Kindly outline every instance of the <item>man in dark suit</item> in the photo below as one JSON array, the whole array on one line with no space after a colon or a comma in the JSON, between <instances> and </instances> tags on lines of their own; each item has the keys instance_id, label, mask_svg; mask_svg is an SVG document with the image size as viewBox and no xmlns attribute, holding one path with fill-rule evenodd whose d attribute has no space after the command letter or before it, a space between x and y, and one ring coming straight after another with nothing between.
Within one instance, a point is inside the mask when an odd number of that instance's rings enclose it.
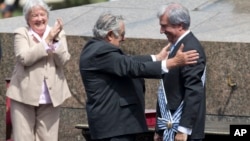
<instances>
[{"instance_id":1,"label":"man in dark suit","mask_svg":"<svg viewBox=\"0 0 250 141\"><path fill-rule=\"evenodd\" d=\"M197 56L199 55L192 51L183 53L181 48L176 55L176 56L171 59L165 60L168 54L165 46L159 54L155 55L128 56L119 48L120 42L125 41L125 27L123 17L118 15L114 15L110 13L103 13L98 19L93 29L94 38L87 42L81 53L79 65L80 72L87 96L86 108L90 133L92 140L101 141L134 141L137 133L145 132L148 130L144 113L145 107L144 94L145 86L142 78L161 78L162 73L167 73L168 69L172 69L173 67L196 63Z\"/></svg>"},{"instance_id":2,"label":"man in dark suit","mask_svg":"<svg viewBox=\"0 0 250 141\"><path fill-rule=\"evenodd\" d=\"M180 116L179 124L176 132L174 138L178 141L201 141L204 137L204 132L206 107L205 84L204 86L205 80L206 56L202 46L198 40L189 29L190 23L190 18L189 14L188 9L177 3L171 3L162 7L158 13L159 21L161 27L160 32L166 35L169 42L173 45L170 50L169 59L174 57L181 44L184 44L184 51L193 50L197 50L199 53L199 58L197 64L188 65L184 66L176 67L172 69L167 73L163 75L163 80L164 84L165 94L167 98L167 107L173 115L183 100L182 114ZM159 141L161 137L163 131L157 127L155 137L154 136L155 141ZM160 111L161 105L158 101L157 108L157 115L162 118L162 114ZM158 118L157 122L160 120Z\"/></svg>"}]
</instances>

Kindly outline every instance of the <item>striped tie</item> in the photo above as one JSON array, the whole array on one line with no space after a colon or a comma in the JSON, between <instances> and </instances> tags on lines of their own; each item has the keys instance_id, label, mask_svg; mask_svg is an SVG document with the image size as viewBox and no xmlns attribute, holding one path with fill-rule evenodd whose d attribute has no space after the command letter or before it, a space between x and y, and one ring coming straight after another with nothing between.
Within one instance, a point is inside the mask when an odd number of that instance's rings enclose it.
<instances>
[{"instance_id":1,"label":"striped tie","mask_svg":"<svg viewBox=\"0 0 250 141\"><path fill-rule=\"evenodd\" d=\"M178 127L180 118L181 118L182 109L183 105L183 100L181 103L178 108L174 113L172 116L171 113L169 109L167 107L167 101L164 88L163 82L162 78L160 81L160 85L158 89L158 102L160 107L161 117L162 118L158 117L157 124L157 125L160 130L164 130L163 137L163 141L174 141L174 132L177 132Z\"/></svg>"}]
</instances>

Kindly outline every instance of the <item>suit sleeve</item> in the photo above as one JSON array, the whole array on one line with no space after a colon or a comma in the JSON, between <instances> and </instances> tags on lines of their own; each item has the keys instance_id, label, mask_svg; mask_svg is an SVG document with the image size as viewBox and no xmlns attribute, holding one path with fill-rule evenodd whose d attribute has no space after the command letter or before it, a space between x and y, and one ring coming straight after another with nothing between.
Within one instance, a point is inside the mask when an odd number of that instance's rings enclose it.
<instances>
[{"instance_id":1,"label":"suit sleeve","mask_svg":"<svg viewBox=\"0 0 250 141\"><path fill-rule=\"evenodd\" d=\"M161 76L161 62L152 62L152 58L151 61L146 61L144 60L148 60L152 57L148 56L140 56L132 57L122 54L116 51L112 51L110 52L103 53L96 55L94 63L97 63L93 65L97 67L97 69L103 72L110 73L114 74L118 76L129 76L134 78L139 77L150 78L154 77L155 78L160 78Z\"/></svg>"},{"instance_id":2,"label":"suit sleeve","mask_svg":"<svg viewBox=\"0 0 250 141\"><path fill-rule=\"evenodd\" d=\"M28 30L24 28L20 28L16 30L14 34L14 52L17 59L22 65L26 66L30 66L32 65L39 60L44 57L48 56L48 55L42 43L40 43L32 45L29 44L29 40L33 40L32 36L29 36L27 31Z\"/></svg>"},{"instance_id":3,"label":"suit sleeve","mask_svg":"<svg viewBox=\"0 0 250 141\"><path fill-rule=\"evenodd\" d=\"M66 35L64 31L61 31L60 35L59 33L59 45L54 52L54 60L57 66L63 66L69 61L71 56L68 51L67 41L66 39Z\"/></svg>"},{"instance_id":4,"label":"suit sleeve","mask_svg":"<svg viewBox=\"0 0 250 141\"><path fill-rule=\"evenodd\" d=\"M184 79L185 80L184 83L185 90L183 111L180 122L180 126L186 127L191 129L200 113L200 109L204 103L205 95L205 91L202 79L201 79L203 75L205 68L206 65L205 60L205 54L203 54L203 51L199 51L199 48L198 51L200 53L200 57L197 64L193 65L184 66L181 72ZM188 46L190 45L185 45Z\"/></svg>"}]
</instances>

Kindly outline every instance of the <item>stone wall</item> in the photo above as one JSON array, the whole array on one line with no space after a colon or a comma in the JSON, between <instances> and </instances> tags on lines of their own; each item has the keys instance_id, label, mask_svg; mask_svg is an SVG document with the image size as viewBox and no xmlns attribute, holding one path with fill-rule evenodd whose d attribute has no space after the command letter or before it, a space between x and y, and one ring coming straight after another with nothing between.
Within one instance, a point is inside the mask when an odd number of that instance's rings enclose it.
<instances>
[{"instance_id":1,"label":"stone wall","mask_svg":"<svg viewBox=\"0 0 250 141\"><path fill-rule=\"evenodd\" d=\"M249 93L250 91L250 72L249 74L250 66L250 43L222 42L210 42L202 41L207 57L207 81L206 85L207 99L207 120L231 122L237 121L246 123L250 123L250 113L249 109L250 105L249 101L250 97ZM74 126L79 123L86 123L87 121L85 110L85 106L86 98L84 88L82 84L78 67L80 53L83 46L90 37L76 36L67 36L69 50L72 57L65 69L65 73L72 93L72 98L69 99L62 105L59 137L59 141L73 141L82 140L81 131L75 128ZM13 34L9 33L1 33L0 38L2 45L3 57L0 66L0 112L4 114L0 114L0 140L5 140L5 100L6 86L5 79L10 77L14 65L13 42ZM165 45L166 41L161 39L134 39L128 38L122 45L123 50L129 54L149 54L156 53ZM156 79L146 79L146 109L154 109L156 104L156 93L158 82ZM236 86L232 85L236 82Z\"/></svg>"}]
</instances>

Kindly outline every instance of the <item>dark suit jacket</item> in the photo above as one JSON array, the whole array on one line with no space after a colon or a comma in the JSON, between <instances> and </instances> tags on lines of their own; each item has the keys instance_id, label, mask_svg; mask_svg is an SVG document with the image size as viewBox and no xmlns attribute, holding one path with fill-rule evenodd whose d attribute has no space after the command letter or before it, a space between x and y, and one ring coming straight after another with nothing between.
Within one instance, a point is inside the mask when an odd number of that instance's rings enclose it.
<instances>
[{"instance_id":1,"label":"dark suit jacket","mask_svg":"<svg viewBox=\"0 0 250 141\"><path fill-rule=\"evenodd\" d=\"M190 32L181 40L179 42L176 46L173 51L169 56L171 59L176 53L182 43L184 44L184 51L196 49L199 53L198 63L194 65L190 65L182 67L178 67L171 69L168 73L163 75L164 84L166 95L167 95L168 105L169 108L172 112L176 110L180 104L183 99L184 101L184 106L179 125L188 128L192 128L192 132L191 139L200 139L204 137L204 131L206 106L205 99L206 98L205 93L205 88L202 83L201 78L204 72L206 64L206 57L203 49L200 43L194 35ZM157 114L160 115L159 110L159 106L157 106Z\"/></svg>"},{"instance_id":2,"label":"dark suit jacket","mask_svg":"<svg viewBox=\"0 0 250 141\"><path fill-rule=\"evenodd\" d=\"M79 68L87 96L87 101L86 108L90 133L92 139L102 139L121 135L139 133L147 131L147 128L144 111L145 106L144 95L144 80L138 78L161 78L161 62L152 62L151 56L136 56L132 57L124 54L121 49L105 41L95 39L91 39L85 46L81 52Z\"/></svg>"}]
</instances>

